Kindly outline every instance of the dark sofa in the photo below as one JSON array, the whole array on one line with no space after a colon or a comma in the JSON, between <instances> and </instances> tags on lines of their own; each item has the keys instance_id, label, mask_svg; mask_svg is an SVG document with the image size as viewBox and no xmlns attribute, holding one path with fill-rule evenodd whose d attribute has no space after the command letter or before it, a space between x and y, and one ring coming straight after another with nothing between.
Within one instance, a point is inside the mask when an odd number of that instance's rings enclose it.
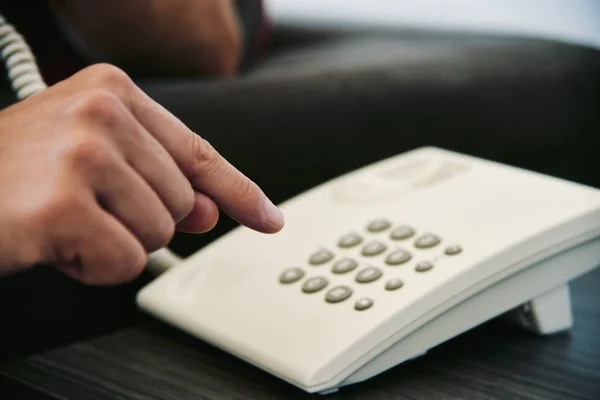
<instances>
[{"instance_id":1,"label":"dark sofa","mask_svg":"<svg viewBox=\"0 0 600 400\"><path fill-rule=\"evenodd\" d=\"M138 81L145 90L213 144L241 170L257 182L278 203L317 184L361 166L419 146L435 145L600 187L600 53L592 49L533 39L416 32L344 34L312 34L278 31L271 55L238 78L221 82L183 78ZM134 323L138 315L133 300L136 290L150 277L144 276L134 283L112 288L87 288L69 280L50 269L40 269L0 281L0 304L12 306L2 308L2 321L9 321L0 332L0 358L11 358ZM189 254L235 226L234 222L224 216L214 232L200 236L178 234L171 245L180 254ZM10 93L2 94L3 106L13 101Z\"/></svg>"}]
</instances>

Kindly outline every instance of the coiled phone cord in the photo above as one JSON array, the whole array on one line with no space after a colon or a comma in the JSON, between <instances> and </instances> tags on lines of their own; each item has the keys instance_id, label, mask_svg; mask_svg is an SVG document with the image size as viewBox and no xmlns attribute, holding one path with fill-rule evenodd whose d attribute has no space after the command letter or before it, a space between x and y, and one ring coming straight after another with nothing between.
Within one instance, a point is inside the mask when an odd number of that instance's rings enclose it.
<instances>
[{"instance_id":1,"label":"coiled phone cord","mask_svg":"<svg viewBox=\"0 0 600 400\"><path fill-rule=\"evenodd\" d=\"M29 46L21 34L10 24L6 20L0 12L0 53L5 66L9 81L11 82L12 88L19 100L23 100L36 94L44 90L48 87L41 74L35 58ZM183 260L165 247L158 250L148 255L148 263L147 268L151 273L158 274L181 262Z\"/></svg>"},{"instance_id":2,"label":"coiled phone cord","mask_svg":"<svg viewBox=\"0 0 600 400\"><path fill-rule=\"evenodd\" d=\"M34 56L30 48L22 36L5 19L0 13L0 52L10 81L18 99L22 100L35 94L47 88L39 70Z\"/></svg>"}]
</instances>

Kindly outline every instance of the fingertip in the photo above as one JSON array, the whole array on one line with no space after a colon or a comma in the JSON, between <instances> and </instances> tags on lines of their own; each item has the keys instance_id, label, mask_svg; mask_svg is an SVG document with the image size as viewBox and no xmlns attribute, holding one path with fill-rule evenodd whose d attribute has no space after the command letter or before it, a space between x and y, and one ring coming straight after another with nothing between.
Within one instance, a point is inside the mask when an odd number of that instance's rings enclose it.
<instances>
[{"instance_id":1,"label":"fingertip","mask_svg":"<svg viewBox=\"0 0 600 400\"><path fill-rule=\"evenodd\" d=\"M265 196L263 208L264 208L265 216L264 233L276 233L280 231L284 228L285 222L285 218L283 213L278 207L274 205L270 199Z\"/></svg>"}]
</instances>

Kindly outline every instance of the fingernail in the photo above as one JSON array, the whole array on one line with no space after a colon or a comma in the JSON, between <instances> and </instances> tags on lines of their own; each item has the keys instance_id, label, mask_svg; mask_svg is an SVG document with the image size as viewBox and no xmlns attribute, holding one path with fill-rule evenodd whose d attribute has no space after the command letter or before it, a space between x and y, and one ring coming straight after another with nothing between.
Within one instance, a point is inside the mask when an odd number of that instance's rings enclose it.
<instances>
[{"instance_id":1,"label":"fingernail","mask_svg":"<svg viewBox=\"0 0 600 400\"><path fill-rule=\"evenodd\" d=\"M264 202L264 207L267 218L270 224L274 227L278 229L282 228L284 224L284 216L280 209L275 206L266 196Z\"/></svg>"}]
</instances>

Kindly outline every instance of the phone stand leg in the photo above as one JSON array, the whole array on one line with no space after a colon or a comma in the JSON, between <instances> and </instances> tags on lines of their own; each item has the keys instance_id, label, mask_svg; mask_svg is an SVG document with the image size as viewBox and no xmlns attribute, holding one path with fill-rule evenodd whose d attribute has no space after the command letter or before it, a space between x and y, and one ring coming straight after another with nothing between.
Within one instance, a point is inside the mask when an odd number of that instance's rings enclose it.
<instances>
[{"instance_id":1,"label":"phone stand leg","mask_svg":"<svg viewBox=\"0 0 600 400\"><path fill-rule=\"evenodd\" d=\"M510 321L528 330L541 335L547 335L567 330L572 327L573 321L570 298L569 286L565 284L549 291L533 299L514 310L511 311L507 316Z\"/></svg>"}]
</instances>

